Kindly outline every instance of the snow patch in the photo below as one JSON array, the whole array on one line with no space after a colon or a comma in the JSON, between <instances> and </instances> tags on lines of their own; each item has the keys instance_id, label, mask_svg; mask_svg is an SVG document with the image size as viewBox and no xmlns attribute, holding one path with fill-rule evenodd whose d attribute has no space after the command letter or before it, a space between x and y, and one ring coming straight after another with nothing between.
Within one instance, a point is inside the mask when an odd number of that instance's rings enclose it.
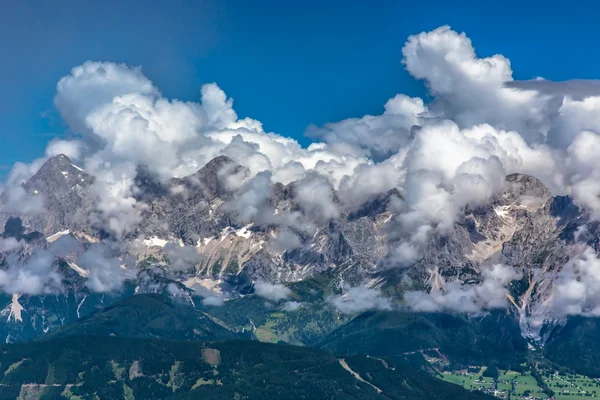
<instances>
[{"instance_id":1,"label":"snow patch","mask_svg":"<svg viewBox=\"0 0 600 400\"><path fill-rule=\"evenodd\" d=\"M88 277L89 273L90 272L80 267L74 263L72 262L67 261L67 263L71 269L72 269L76 272L82 277Z\"/></svg>"},{"instance_id":2,"label":"snow patch","mask_svg":"<svg viewBox=\"0 0 600 400\"><path fill-rule=\"evenodd\" d=\"M252 232L248 229L254 224L249 224L244 227L239 229L234 232L237 236L239 236L243 237L247 239L251 237L252 236Z\"/></svg>"},{"instance_id":3,"label":"snow patch","mask_svg":"<svg viewBox=\"0 0 600 400\"><path fill-rule=\"evenodd\" d=\"M12 318L16 323L16 321L23 322L21 312L23 311L23 307L19 302L18 300L20 296L20 294L13 294L12 297L12 301L10 307L10 313L8 317L8 322L10 322Z\"/></svg>"},{"instance_id":4,"label":"snow patch","mask_svg":"<svg viewBox=\"0 0 600 400\"><path fill-rule=\"evenodd\" d=\"M47 242L52 243L59 239L61 237L70 233L70 230L65 230L56 233L46 238Z\"/></svg>"},{"instance_id":5,"label":"snow patch","mask_svg":"<svg viewBox=\"0 0 600 400\"><path fill-rule=\"evenodd\" d=\"M160 247L164 247L168 242L168 240L161 239L157 237L154 237L146 239L142 242L148 247L154 247L152 246Z\"/></svg>"},{"instance_id":6,"label":"snow patch","mask_svg":"<svg viewBox=\"0 0 600 400\"><path fill-rule=\"evenodd\" d=\"M253 232L248 229L253 226L253 222L241 228L236 230L231 227L227 227L222 230L221 233L220 242L221 242L231 234L234 233L239 237L242 237L246 239L250 238L252 236Z\"/></svg>"},{"instance_id":7,"label":"snow patch","mask_svg":"<svg viewBox=\"0 0 600 400\"><path fill-rule=\"evenodd\" d=\"M78 305L77 310L76 309L78 320L80 317L80 309L83 304L87 298L87 296L84 296L82 300Z\"/></svg>"},{"instance_id":8,"label":"snow patch","mask_svg":"<svg viewBox=\"0 0 600 400\"><path fill-rule=\"evenodd\" d=\"M494 211L499 217L504 218L508 217L509 215L510 210L510 206L500 206L494 208Z\"/></svg>"},{"instance_id":9,"label":"snow patch","mask_svg":"<svg viewBox=\"0 0 600 400\"><path fill-rule=\"evenodd\" d=\"M205 246L209 244L214 238L212 237L208 237L210 238L205 238L199 239L197 243L197 247Z\"/></svg>"},{"instance_id":10,"label":"snow patch","mask_svg":"<svg viewBox=\"0 0 600 400\"><path fill-rule=\"evenodd\" d=\"M83 172L83 169L72 163L71 162L71 166L80 171Z\"/></svg>"}]
</instances>

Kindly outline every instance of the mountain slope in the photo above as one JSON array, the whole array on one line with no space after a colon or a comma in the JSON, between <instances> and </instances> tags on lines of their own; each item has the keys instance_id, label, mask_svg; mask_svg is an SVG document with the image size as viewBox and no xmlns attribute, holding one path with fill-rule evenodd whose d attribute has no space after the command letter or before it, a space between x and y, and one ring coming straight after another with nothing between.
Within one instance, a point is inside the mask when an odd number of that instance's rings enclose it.
<instances>
[{"instance_id":1,"label":"mountain slope","mask_svg":"<svg viewBox=\"0 0 600 400\"><path fill-rule=\"evenodd\" d=\"M507 175L501 190L486 204L464 207L453 226L443 232L433 229L424 239L425 247L419 251L420 259L409 265L399 264L393 255L406 238L393 210L403 204L404 194L395 189L374 195L361 204L340 208L332 219L315 217L319 210L304 206L299 190L301 182L269 184L250 198L261 201L255 207L261 213L248 218L239 218L245 206L234 201L245 194L242 183L249 172L226 156L216 157L192 175L164 181L139 165L133 195L140 204L139 222L121 238L96 226L94 178L77 167L63 154L50 159L22 186L30 196L44 196L44 216L21 215L24 226L16 235L34 240L17 256L26 260L35 250L44 250L64 236L79 242L79 254L69 254L63 261L82 276L69 278L70 283L53 301L47 294L25 296L18 293L0 300L3 316L7 323L24 325L0 329L1 340L26 340L58 327L132 292L164 292L170 283L211 296L234 298L253 292L253 282L298 283L326 273L336 294L361 285L382 289L386 295L401 302L406 290L446 292L449 287L468 287L483 284L487 267L497 263L510 267L522 279L508 283L509 297L500 292L500 303L510 308L508 315L519 322L521 332L533 343L543 344L553 327L565 322L552 305L555 282L566 262L586 244L595 248L600 227L567 196L553 196L537 178L518 174ZM96 245L110 248L109 259L127 273L126 291L93 297L85 273L75 262L82 252ZM318 332L303 332L289 340L295 343L307 343L319 340L318 335L330 333L327 328ZM329 187L322 196L331 196L332 203L341 205L338 192ZM435 305L435 311L462 312L443 302ZM0 221L7 221L8 232L14 231L10 214L0 211ZM24 319L7 318L19 307L23 308ZM146 279L148 271L156 271L159 278Z\"/></svg>"},{"instance_id":2,"label":"mountain slope","mask_svg":"<svg viewBox=\"0 0 600 400\"><path fill-rule=\"evenodd\" d=\"M447 314L421 314L397 312L367 312L357 317L329 335L318 344L319 348L339 354L365 354L375 357L383 357L401 362L417 362L412 355L433 350L442 358L446 359L457 368L471 364L484 365L495 363L506 365L522 363L526 357L527 345L514 321L500 314L492 315L479 319L468 319L464 317Z\"/></svg>"},{"instance_id":3,"label":"mountain slope","mask_svg":"<svg viewBox=\"0 0 600 400\"><path fill-rule=\"evenodd\" d=\"M600 377L600 349L597 347L600 342L600 318L594 317L584 317L576 316L568 319L564 327L557 329L550 334L550 338L544 348L544 355L550 360L562 366L564 366L584 375L596 377Z\"/></svg>"},{"instance_id":4,"label":"mountain slope","mask_svg":"<svg viewBox=\"0 0 600 400\"><path fill-rule=\"evenodd\" d=\"M484 395L466 391L462 388L404 368L391 366L384 361L358 356L341 359L321 351L307 348L240 341L210 342L174 342L155 340L135 340L111 337L75 337L28 344L0 345L2 360L0 367L0 399L30 396L47 399L70 398L135 399L232 399L236 398L255 399L354 399L473 400L491 398Z\"/></svg>"},{"instance_id":5,"label":"mountain slope","mask_svg":"<svg viewBox=\"0 0 600 400\"><path fill-rule=\"evenodd\" d=\"M185 304L179 304L171 299L157 294L139 294L118 301L103 309L80 319L76 322L59 329L42 338L44 339L74 336L114 336L132 338L163 338L173 340L218 340L240 338L251 338L251 334L235 333L221 325L208 315Z\"/></svg>"}]
</instances>

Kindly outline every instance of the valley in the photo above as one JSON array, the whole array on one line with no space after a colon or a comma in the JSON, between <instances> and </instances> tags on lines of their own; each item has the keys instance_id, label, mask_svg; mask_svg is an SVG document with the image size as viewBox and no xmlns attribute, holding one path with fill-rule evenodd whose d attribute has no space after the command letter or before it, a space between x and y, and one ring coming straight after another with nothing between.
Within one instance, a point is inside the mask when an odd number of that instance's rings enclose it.
<instances>
[{"instance_id":1,"label":"valley","mask_svg":"<svg viewBox=\"0 0 600 400\"><path fill-rule=\"evenodd\" d=\"M38 337L33 342L0 345L0 398L86 399L101 398L205 398L263 398L265 389L275 398L296 398L316 393L327 398L402 399L547 399L537 375L557 399L571 400L582 397L596 397L600 382L552 362L544 355L545 349L529 350L514 321L495 315L475 319L460 315L369 312L353 317L340 315L320 301L315 289L302 294L305 287L316 288L325 280L305 281L294 293L304 306L293 310L285 309L286 301L267 301L253 293L217 307L204 305L196 298L193 306L171 297L157 294L138 294L118 301L77 321Z\"/></svg>"},{"instance_id":2,"label":"valley","mask_svg":"<svg viewBox=\"0 0 600 400\"><path fill-rule=\"evenodd\" d=\"M481 392L505 399L521 399L540 400L553 398L557 400L574 400L584 398L600 398L600 378L592 378L574 373L562 372L549 368L541 368L537 367L543 383L551 392L546 393L528 369L527 365L522 365L523 371L498 370L498 377L487 377L483 375L487 367L471 367L467 370L449 372L445 371L438 375L440 379L463 387L468 390Z\"/></svg>"}]
</instances>

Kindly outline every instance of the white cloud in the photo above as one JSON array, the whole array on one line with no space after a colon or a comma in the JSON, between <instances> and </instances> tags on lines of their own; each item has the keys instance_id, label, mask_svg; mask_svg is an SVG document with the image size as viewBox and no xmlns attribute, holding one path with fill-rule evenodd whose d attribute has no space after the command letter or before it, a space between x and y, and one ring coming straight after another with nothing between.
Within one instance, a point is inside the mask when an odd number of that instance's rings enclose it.
<instances>
[{"instance_id":1,"label":"white cloud","mask_svg":"<svg viewBox=\"0 0 600 400\"><path fill-rule=\"evenodd\" d=\"M0 270L0 290L6 293L12 294L16 293L34 295L56 293L62 290L62 279L56 267L54 255L50 252L45 250L40 250L34 252L31 256L20 260L17 254L10 254L6 259L7 268Z\"/></svg>"},{"instance_id":2,"label":"white cloud","mask_svg":"<svg viewBox=\"0 0 600 400\"><path fill-rule=\"evenodd\" d=\"M255 289L255 294L266 299L274 301L280 301L288 298L292 295L292 291L283 284L274 284L266 282L257 281L254 285Z\"/></svg>"},{"instance_id":3,"label":"white cloud","mask_svg":"<svg viewBox=\"0 0 600 400\"><path fill-rule=\"evenodd\" d=\"M57 94L55 98L55 105L65 120L73 130L79 133L89 133L86 121L87 117L99 107L112 101L115 97L130 93L158 95L158 91L143 74L140 68L131 68L123 64L95 62L89 61L72 69L71 73L60 80L57 85Z\"/></svg>"},{"instance_id":4,"label":"white cloud","mask_svg":"<svg viewBox=\"0 0 600 400\"><path fill-rule=\"evenodd\" d=\"M15 163L8 176L6 181L1 187L0 202L1 210L9 214L40 214L44 212L44 198L40 195L30 194L26 192L22 185L34 174L40 169L46 159L38 159L29 164L19 162Z\"/></svg>"},{"instance_id":5,"label":"white cloud","mask_svg":"<svg viewBox=\"0 0 600 400\"><path fill-rule=\"evenodd\" d=\"M293 301L289 301L285 303L284 304L282 309L285 311L291 312L296 311L302 307L303 306L301 302Z\"/></svg>"},{"instance_id":6,"label":"white cloud","mask_svg":"<svg viewBox=\"0 0 600 400\"><path fill-rule=\"evenodd\" d=\"M369 288L365 286L356 286L358 287L345 288L345 292L341 295L334 295L327 298L327 301L340 312L348 314L358 314L372 309L385 310L392 310L392 304L390 300L383 295L380 289L374 288Z\"/></svg>"},{"instance_id":7,"label":"white cloud","mask_svg":"<svg viewBox=\"0 0 600 400\"><path fill-rule=\"evenodd\" d=\"M147 205L135 199L135 174L140 163L164 180L191 175L217 155L227 155L250 171L233 178L231 186L242 190L226 204L242 223L276 224L282 229L273 244L283 250L302 244L296 233L314 233L318 224L338 218L373 197L397 187L404 198L391 200L390 250L393 266L408 265L416 260L432 232L444 234L450 231L464 207L488 202L501 188L506 174L519 172L537 176L556 193L572 194L577 203L591 210L594 217L600 218L600 171L594 158L600 149L600 83L585 85L581 81L557 83L542 80L515 82L510 61L502 55L478 56L470 38L445 26L409 37L402 51L405 68L414 78L425 82L433 99L429 102L399 94L388 100L381 115L368 115L309 128L309 135L323 141L304 148L295 140L264 130L261 122L250 118L239 119L228 96L214 83L202 86L198 103L165 98L140 69L114 63L86 62L58 81L55 105L79 140L52 140L46 151L46 158L62 152L80 160L81 166L97 178L91 190L95 203L89 222L122 238L136 228ZM26 193L21 184L38 170L44 158L27 165L17 162L3 187L3 212L32 214L44 211L43 198ZM294 183L294 210L276 215L268 200L274 182ZM457 298L468 298L478 309L482 304L492 308L494 301L483 300L476 290L448 283ZM115 270L116 261L104 261L95 279L99 290L110 290L103 271Z\"/></svg>"},{"instance_id":8,"label":"white cloud","mask_svg":"<svg viewBox=\"0 0 600 400\"><path fill-rule=\"evenodd\" d=\"M2 211L11 214L22 214L37 215L45 213L44 203L44 199L42 195L36 195L27 193L25 189L19 185L15 187L9 188L4 192L5 193Z\"/></svg>"},{"instance_id":9,"label":"white cloud","mask_svg":"<svg viewBox=\"0 0 600 400\"><path fill-rule=\"evenodd\" d=\"M202 303L207 306L214 306L218 307L223 305L225 300L221 297L217 296L208 296L204 298L203 297Z\"/></svg>"},{"instance_id":10,"label":"white cloud","mask_svg":"<svg viewBox=\"0 0 600 400\"><path fill-rule=\"evenodd\" d=\"M268 224L274 222L274 208L268 201L272 191L271 174L268 170L259 173L246 183L240 190L239 194L226 204L225 208L230 211L235 213L238 222L245 224L251 223L264 224Z\"/></svg>"},{"instance_id":11,"label":"white cloud","mask_svg":"<svg viewBox=\"0 0 600 400\"><path fill-rule=\"evenodd\" d=\"M12 252L21 248L25 245L25 242L11 237L6 238L0 237L0 253L5 253Z\"/></svg>"},{"instance_id":12,"label":"white cloud","mask_svg":"<svg viewBox=\"0 0 600 400\"><path fill-rule=\"evenodd\" d=\"M408 308L415 311L429 312L442 311L450 311L464 313L478 313L487 310L507 307L508 286L511 281L519 279L523 276L511 267L500 264L496 264L482 270L483 281L478 284L463 284L459 282L445 282L443 289L432 289L429 293L420 291L410 291L404 294L405 303Z\"/></svg>"},{"instance_id":13,"label":"white cloud","mask_svg":"<svg viewBox=\"0 0 600 400\"><path fill-rule=\"evenodd\" d=\"M550 299L550 303L553 309L560 314L567 315L575 315L600 316L600 260L592 247L586 247L582 253L574 257L559 271L555 281L555 285L553 294Z\"/></svg>"},{"instance_id":14,"label":"white cloud","mask_svg":"<svg viewBox=\"0 0 600 400\"><path fill-rule=\"evenodd\" d=\"M85 146L83 142L76 140L64 140L54 139L48 143L45 152L45 156L49 158L62 154L67 156L70 159L75 161L79 159Z\"/></svg>"},{"instance_id":15,"label":"white cloud","mask_svg":"<svg viewBox=\"0 0 600 400\"><path fill-rule=\"evenodd\" d=\"M170 242L163 247L163 251L168 260L170 269L177 271L188 271L192 270L204 259L204 255L198 252L196 248L192 246L182 246L178 243Z\"/></svg>"},{"instance_id":16,"label":"white cloud","mask_svg":"<svg viewBox=\"0 0 600 400\"><path fill-rule=\"evenodd\" d=\"M278 231L277 235L271 243L275 251L282 252L295 249L301 246L301 241L297 234L288 229L284 227Z\"/></svg>"},{"instance_id":17,"label":"white cloud","mask_svg":"<svg viewBox=\"0 0 600 400\"><path fill-rule=\"evenodd\" d=\"M351 154L359 156L367 156L378 160L385 159L396 153L410 142L411 134L411 129L419 124L419 116L428 110L421 98L411 98L402 94L398 94L384 105L385 110L382 115L375 116L367 115L361 118L352 118L338 122L325 124L323 128L313 126L309 127L307 133L310 137L321 139L330 145L333 150L345 154Z\"/></svg>"},{"instance_id":18,"label":"white cloud","mask_svg":"<svg viewBox=\"0 0 600 400\"><path fill-rule=\"evenodd\" d=\"M128 270L121 266L120 260L113 255L111 250L107 245L98 244L93 245L89 248L77 258L77 265L87 270L89 274L86 281L86 285L93 291L102 293L118 291L122 289L124 282L128 279L135 277L135 272Z\"/></svg>"},{"instance_id":19,"label":"white cloud","mask_svg":"<svg viewBox=\"0 0 600 400\"><path fill-rule=\"evenodd\" d=\"M334 200L334 188L326 178L321 175L316 174L312 174L305 178L294 183L294 202L300 205L306 214L321 222L337 218L340 213L338 206Z\"/></svg>"}]
</instances>

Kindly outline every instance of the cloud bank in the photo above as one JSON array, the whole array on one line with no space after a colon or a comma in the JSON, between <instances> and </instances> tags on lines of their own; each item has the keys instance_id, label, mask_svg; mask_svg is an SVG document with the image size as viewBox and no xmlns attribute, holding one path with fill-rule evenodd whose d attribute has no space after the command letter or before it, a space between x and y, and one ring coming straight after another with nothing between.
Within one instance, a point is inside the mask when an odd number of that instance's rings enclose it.
<instances>
[{"instance_id":1,"label":"cloud bank","mask_svg":"<svg viewBox=\"0 0 600 400\"><path fill-rule=\"evenodd\" d=\"M479 55L467 35L445 26L409 37L401 52L406 70L429 89L430 101L398 94L386 102L380 115L369 115L307 128L307 135L316 141L304 148L295 140L264 129L261 121L237 117L233 101L215 82L201 86L198 103L166 98L140 68L107 62L84 62L59 81L54 104L77 139L50 142L45 157L65 152L96 178L90 189L94 197L94 210L87 218L119 240L134 231L148 205L137 197L135 178L140 165L164 181L191 175L216 156L227 155L249 172L232 182L241 194L227 204L235 212L236 222L277 225L282 233L271 244L282 250L301 245L300 234L314 234L317 224L334 220L355 209L375 195L396 189L403 195L391 203L390 266L410 265L417 259L431 232L445 233L450 231L464 207L487 203L501 188L505 175L518 172L537 176L556 194L571 194L577 204L589 210L593 218L600 217L600 166L595 159L600 149L600 85L596 82L550 82L540 78L526 82L514 81L511 61L499 54L488 56ZM508 277L516 275L502 266L493 266L480 287L447 286L447 292L411 296L418 309L434 309L465 301L465 312L473 306L497 307L501 304ZM42 165L43 158L28 165L17 162L2 189L4 211L32 214L44 211L44 198L29 196L20 185ZM294 182L295 205L284 215L275 215L268 199L274 185ZM101 269L93 273L96 290L111 290L102 277L118 271L117 263L105 257ZM170 256L180 261L178 268L184 269L198 261L195 254L175 248ZM290 296L283 289L256 284L257 293L274 300ZM373 302L372 292L355 289L352 296ZM333 299L332 303L352 311L344 301Z\"/></svg>"},{"instance_id":2,"label":"cloud bank","mask_svg":"<svg viewBox=\"0 0 600 400\"><path fill-rule=\"evenodd\" d=\"M483 310L505 308L508 304L507 296L509 292L508 286L514 280L522 279L522 274L515 271L512 267L496 264L482 270L483 281L478 284L463 284L459 282L445 282L442 289L433 288L429 293L420 291L410 291L404 294L405 305L411 310L425 312L447 311L465 313L477 313Z\"/></svg>"}]
</instances>

